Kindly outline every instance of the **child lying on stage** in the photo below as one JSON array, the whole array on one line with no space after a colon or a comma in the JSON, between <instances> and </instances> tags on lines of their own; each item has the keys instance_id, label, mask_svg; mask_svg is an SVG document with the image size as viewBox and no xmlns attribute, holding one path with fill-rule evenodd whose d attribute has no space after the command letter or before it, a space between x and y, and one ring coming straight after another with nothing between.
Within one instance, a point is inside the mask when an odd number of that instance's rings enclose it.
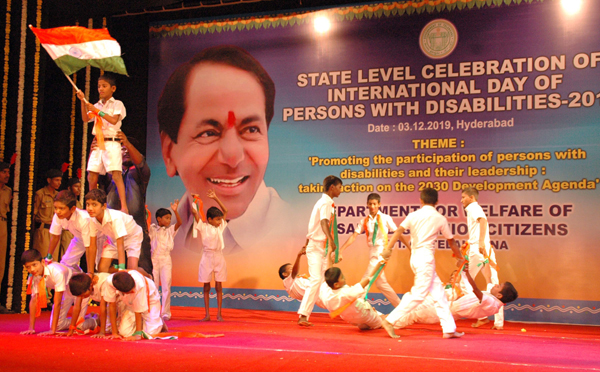
<instances>
[{"instance_id":1,"label":"child lying on stage","mask_svg":"<svg viewBox=\"0 0 600 372\"><path fill-rule=\"evenodd\" d=\"M468 292L458 299L448 298L451 302L450 309L454 319L466 318L471 319L476 319L495 315L505 304L515 300L519 296L513 285L509 282L502 283L491 288L489 292L482 292L477 286L469 273L468 266L465 266L464 275L472 288L472 292ZM415 323L430 324L435 324L439 322L439 318L435 311L433 298L429 295L424 302L393 324L394 328L403 328L411 325ZM453 291L447 292L448 297L452 297ZM469 288L469 286L463 285L462 288Z\"/></svg>"},{"instance_id":2,"label":"child lying on stage","mask_svg":"<svg viewBox=\"0 0 600 372\"><path fill-rule=\"evenodd\" d=\"M350 304L340 315L341 318L349 323L357 326L362 330L377 329L382 327L382 321L381 314L374 309L363 297L365 294L365 288L370 282L377 271L384 263L382 259L372 270L369 274L358 283L351 287L346 284L345 278L340 269L336 267L329 268L325 273L325 282L321 287L321 298L327 309L331 312L339 311L343 307Z\"/></svg>"},{"instance_id":3,"label":"child lying on stage","mask_svg":"<svg viewBox=\"0 0 600 372\"><path fill-rule=\"evenodd\" d=\"M283 265L279 268L279 275L282 280L286 291L290 297L302 301L310 282L308 276L304 274L298 275L300 262L301 257L306 254L305 250L301 249L293 265L288 263ZM318 293L315 304L324 309L326 308L321 299Z\"/></svg>"}]
</instances>

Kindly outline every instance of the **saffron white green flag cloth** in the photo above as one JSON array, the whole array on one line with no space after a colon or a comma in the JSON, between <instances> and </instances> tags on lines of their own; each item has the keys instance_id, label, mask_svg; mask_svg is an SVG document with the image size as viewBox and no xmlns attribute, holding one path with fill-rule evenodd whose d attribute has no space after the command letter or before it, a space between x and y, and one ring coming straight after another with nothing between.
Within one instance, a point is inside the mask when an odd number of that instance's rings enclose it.
<instances>
[{"instance_id":1,"label":"saffron white green flag cloth","mask_svg":"<svg viewBox=\"0 0 600 372\"><path fill-rule=\"evenodd\" d=\"M57 65L66 75L70 75L82 68L90 65L104 70L126 75L127 73L123 59L121 57L121 48L117 41L111 37L107 29L92 29L76 26L70 26L47 29L41 29L29 26Z\"/></svg>"}]
</instances>

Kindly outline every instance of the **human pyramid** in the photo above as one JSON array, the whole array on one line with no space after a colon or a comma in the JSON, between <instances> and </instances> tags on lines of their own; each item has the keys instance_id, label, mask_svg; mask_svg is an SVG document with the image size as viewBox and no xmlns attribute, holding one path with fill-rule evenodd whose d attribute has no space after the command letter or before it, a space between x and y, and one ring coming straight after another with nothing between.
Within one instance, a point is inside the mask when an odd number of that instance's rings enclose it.
<instances>
[{"instance_id":1,"label":"human pyramid","mask_svg":"<svg viewBox=\"0 0 600 372\"><path fill-rule=\"evenodd\" d=\"M467 215L469 237L462 253L452 234L447 221L435 208L439 196L435 189L427 188L420 193L421 208L409 214L397 228L391 217L379 211L381 200L378 194L373 193L367 196L368 216L359 222L354 233L341 248L337 248L332 231L336 230L334 219L336 212L333 200L341 194L342 180L335 176L327 176L324 181L324 194L314 206L309 223L306 243L299 252L294 263L281 266L278 272L290 297L300 300L298 325L308 327L314 325L308 320L315 304L328 310L332 316L338 315L347 322L357 326L362 330L384 328L391 338L399 338L394 330L416 323L441 324L444 338L461 338L465 333L456 331L455 319L462 318L478 319L472 327L478 327L488 322L487 316L495 315L494 329L503 329L503 304L516 300L518 293L510 282L499 283L495 255L491 246L486 216L478 202L478 191L473 188L463 189L461 200ZM411 252L410 264L415 276L413 288L400 299L387 281L382 269L392 253L392 249L399 239ZM369 265L361 281L353 286L347 285L341 269L331 266L342 259L342 253L362 232L366 233L370 254ZM447 290L436 273L434 255L434 243L440 233L447 240L461 269L454 273L454 278ZM366 300L366 293L373 282L395 308L389 315L383 315L376 311ZM488 289L484 293L478 288L473 278L481 271L486 279ZM307 256L309 277L298 275L300 259L303 255ZM393 237L388 241L388 234L394 231ZM405 232L410 232L410 239L406 237Z\"/></svg>"}]
</instances>

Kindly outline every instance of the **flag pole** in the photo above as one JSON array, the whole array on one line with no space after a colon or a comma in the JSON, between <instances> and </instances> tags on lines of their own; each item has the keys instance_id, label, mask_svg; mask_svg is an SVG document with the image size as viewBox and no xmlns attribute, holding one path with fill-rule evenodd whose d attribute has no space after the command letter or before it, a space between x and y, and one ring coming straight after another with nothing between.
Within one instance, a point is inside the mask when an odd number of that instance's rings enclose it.
<instances>
[{"instance_id":1,"label":"flag pole","mask_svg":"<svg viewBox=\"0 0 600 372\"><path fill-rule=\"evenodd\" d=\"M70 77L70 76L63 72L64 74L71 84L77 93L81 90L78 88ZM85 97L84 96L84 101L86 104L89 103Z\"/></svg>"}]
</instances>

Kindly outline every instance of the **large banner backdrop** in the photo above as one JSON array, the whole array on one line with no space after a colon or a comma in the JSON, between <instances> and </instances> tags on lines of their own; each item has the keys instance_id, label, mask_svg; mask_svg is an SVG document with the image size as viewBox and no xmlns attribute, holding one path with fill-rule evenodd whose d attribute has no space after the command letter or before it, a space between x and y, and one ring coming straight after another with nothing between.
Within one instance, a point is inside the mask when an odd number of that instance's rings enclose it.
<instances>
[{"instance_id":1,"label":"large banner backdrop","mask_svg":"<svg viewBox=\"0 0 600 372\"><path fill-rule=\"evenodd\" d=\"M595 280L600 264L596 234L600 198L598 193L600 154L600 45L600 5L590 1L575 15L566 15L558 0L497 6L497 1L468 0L463 2L439 1L437 6L407 3L385 3L291 14L224 20L190 20L151 26L148 122L148 162L153 172L147 198L151 213L179 198L183 223L177 235L173 258L173 305L202 306L202 285L197 280L202 245L192 232L191 192L202 195L204 211L215 203L205 195L212 188L228 208L229 226L224 235L227 272L224 307L296 311L300 303L287 297L277 272L282 264L294 261L304 242L312 206L321 197L323 177L333 173L344 181L343 193L336 201L340 246L354 231L358 222L367 214L366 197L372 191L381 194L383 210L399 224L409 212L419 207L419 190L432 186L440 191L438 210L447 217L455 236L463 242L467 233L465 213L460 202L461 189L470 185L480 190L480 202L488 217L491 238L498 262L500 281L511 281L519 292L519 299L505 307L506 319L591 324L599 324L600 282ZM359 282L369 261L365 235L361 235L345 253L340 265L349 283ZM408 249L397 246L386 269L387 278L398 293L408 292L412 283ZM252 56L242 70L211 61L210 56L227 46L242 48ZM437 273L445 281L455 266L449 249L441 238L436 255ZM377 310L390 312L390 303L374 289L369 296ZM330 20L330 30L315 30L321 16ZM269 79L275 84L274 106L269 103L273 92ZM308 271L304 257L300 271Z\"/></svg>"}]
</instances>

